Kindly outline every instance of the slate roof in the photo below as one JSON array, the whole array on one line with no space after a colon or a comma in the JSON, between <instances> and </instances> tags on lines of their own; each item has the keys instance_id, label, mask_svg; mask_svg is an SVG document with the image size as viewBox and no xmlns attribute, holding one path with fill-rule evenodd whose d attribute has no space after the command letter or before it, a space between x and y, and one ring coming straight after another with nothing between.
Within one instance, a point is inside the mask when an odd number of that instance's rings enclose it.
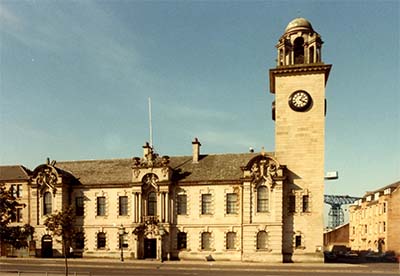
<instances>
[{"instance_id":1,"label":"slate roof","mask_svg":"<svg viewBox=\"0 0 400 276\"><path fill-rule=\"evenodd\" d=\"M260 153L242 153L240 154L219 154L201 155L198 163L192 163L192 156L178 156L170 157L170 162L169 166L174 170L173 178L179 178L183 182L213 181L236 180L240 179L242 175L241 167L246 165L251 159ZM78 179L81 184L114 184L131 183L132 179L132 169L133 161L129 159L90 160L84 161L73 161L57 162L56 167L61 169L70 173Z\"/></svg>"},{"instance_id":2,"label":"slate roof","mask_svg":"<svg viewBox=\"0 0 400 276\"><path fill-rule=\"evenodd\" d=\"M30 170L21 165L8 165L6 166L0 166L0 181L14 181L25 180L29 180L31 172Z\"/></svg>"},{"instance_id":3,"label":"slate roof","mask_svg":"<svg viewBox=\"0 0 400 276\"><path fill-rule=\"evenodd\" d=\"M367 197L368 195L372 195L378 192L382 192L387 189L389 188L393 188L394 189L398 187L400 187L400 181L396 181L398 182L395 182L391 184L385 186L374 191L370 191L365 194L364 197Z\"/></svg>"}]
</instances>

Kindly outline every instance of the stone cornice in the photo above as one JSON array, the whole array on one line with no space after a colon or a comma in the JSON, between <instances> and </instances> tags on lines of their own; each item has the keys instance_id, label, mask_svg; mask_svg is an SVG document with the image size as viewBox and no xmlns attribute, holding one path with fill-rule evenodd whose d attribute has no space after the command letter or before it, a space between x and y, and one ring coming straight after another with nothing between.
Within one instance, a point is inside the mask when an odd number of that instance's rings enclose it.
<instances>
[{"instance_id":1,"label":"stone cornice","mask_svg":"<svg viewBox=\"0 0 400 276\"><path fill-rule=\"evenodd\" d=\"M273 69L270 69L269 73L270 83L270 92L274 94L275 92L275 76L280 75L308 74L323 73L325 74L325 83L327 82L332 65L328 64L318 63L320 64L304 65L298 65L280 66Z\"/></svg>"}]
</instances>

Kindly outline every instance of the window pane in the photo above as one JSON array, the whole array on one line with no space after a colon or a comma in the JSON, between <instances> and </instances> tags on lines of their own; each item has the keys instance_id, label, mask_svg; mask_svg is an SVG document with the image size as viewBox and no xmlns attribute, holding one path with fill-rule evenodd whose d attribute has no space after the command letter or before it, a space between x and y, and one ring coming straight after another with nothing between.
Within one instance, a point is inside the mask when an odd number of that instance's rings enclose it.
<instances>
[{"instance_id":1,"label":"window pane","mask_svg":"<svg viewBox=\"0 0 400 276\"><path fill-rule=\"evenodd\" d=\"M211 194L203 194L202 197L202 214L211 214Z\"/></svg>"},{"instance_id":2,"label":"window pane","mask_svg":"<svg viewBox=\"0 0 400 276\"><path fill-rule=\"evenodd\" d=\"M187 234L184 232L179 232L177 236L177 248L178 250L182 249L186 249L187 247Z\"/></svg>"},{"instance_id":3,"label":"window pane","mask_svg":"<svg viewBox=\"0 0 400 276\"><path fill-rule=\"evenodd\" d=\"M201 245L201 249L204 250L210 250L211 248L211 233L207 232L203 232L205 233L202 233Z\"/></svg>"},{"instance_id":4,"label":"window pane","mask_svg":"<svg viewBox=\"0 0 400 276\"><path fill-rule=\"evenodd\" d=\"M83 249L84 247L84 236L83 232L78 232L76 235L75 241L75 245L76 249Z\"/></svg>"},{"instance_id":5,"label":"window pane","mask_svg":"<svg viewBox=\"0 0 400 276\"><path fill-rule=\"evenodd\" d=\"M44 193L43 202L43 213L44 215L51 214L52 210L52 201L51 194L50 192L46 192Z\"/></svg>"},{"instance_id":6,"label":"window pane","mask_svg":"<svg viewBox=\"0 0 400 276\"><path fill-rule=\"evenodd\" d=\"M105 233L101 232L99 234L98 232L97 239L97 248L102 249L100 248L105 248L106 246L106 238Z\"/></svg>"},{"instance_id":7,"label":"window pane","mask_svg":"<svg viewBox=\"0 0 400 276\"><path fill-rule=\"evenodd\" d=\"M257 212L267 212L268 210L269 201L268 188L263 186L262 186L257 189Z\"/></svg>"},{"instance_id":8,"label":"window pane","mask_svg":"<svg viewBox=\"0 0 400 276\"><path fill-rule=\"evenodd\" d=\"M157 196L155 192L150 192L148 196L148 216L156 216L157 212Z\"/></svg>"},{"instance_id":9,"label":"window pane","mask_svg":"<svg viewBox=\"0 0 400 276\"><path fill-rule=\"evenodd\" d=\"M310 211L309 210L309 196L307 195L303 195L303 210L301 211L306 212Z\"/></svg>"},{"instance_id":10,"label":"window pane","mask_svg":"<svg viewBox=\"0 0 400 276\"><path fill-rule=\"evenodd\" d=\"M237 214L237 199L238 197L236 193L230 193L228 194L227 195L227 214Z\"/></svg>"},{"instance_id":11,"label":"window pane","mask_svg":"<svg viewBox=\"0 0 400 276\"><path fill-rule=\"evenodd\" d=\"M267 247L268 236L267 232L263 231L260 231L257 235L257 249L266 249Z\"/></svg>"},{"instance_id":12,"label":"window pane","mask_svg":"<svg viewBox=\"0 0 400 276\"><path fill-rule=\"evenodd\" d=\"M105 197L97 197L97 215L100 216L105 216Z\"/></svg>"},{"instance_id":13,"label":"window pane","mask_svg":"<svg viewBox=\"0 0 400 276\"><path fill-rule=\"evenodd\" d=\"M296 235L295 238L295 246L296 248L301 247L302 243L302 240L301 235Z\"/></svg>"},{"instance_id":14,"label":"window pane","mask_svg":"<svg viewBox=\"0 0 400 276\"><path fill-rule=\"evenodd\" d=\"M291 212L295 212L296 200L296 199L295 195L290 195L289 198L289 202L288 211Z\"/></svg>"},{"instance_id":15,"label":"window pane","mask_svg":"<svg viewBox=\"0 0 400 276\"><path fill-rule=\"evenodd\" d=\"M226 238L226 249L235 249L236 233L234 232L228 232Z\"/></svg>"},{"instance_id":16,"label":"window pane","mask_svg":"<svg viewBox=\"0 0 400 276\"><path fill-rule=\"evenodd\" d=\"M177 200L178 204L177 209L178 215L183 215L187 214L187 196L185 195L178 195Z\"/></svg>"},{"instance_id":17,"label":"window pane","mask_svg":"<svg viewBox=\"0 0 400 276\"><path fill-rule=\"evenodd\" d=\"M120 196L119 199L119 215L123 216L128 215L128 197L126 196Z\"/></svg>"},{"instance_id":18,"label":"window pane","mask_svg":"<svg viewBox=\"0 0 400 276\"><path fill-rule=\"evenodd\" d=\"M76 217L77 216L83 216L84 214L84 204L83 197L76 197L75 202Z\"/></svg>"}]
</instances>

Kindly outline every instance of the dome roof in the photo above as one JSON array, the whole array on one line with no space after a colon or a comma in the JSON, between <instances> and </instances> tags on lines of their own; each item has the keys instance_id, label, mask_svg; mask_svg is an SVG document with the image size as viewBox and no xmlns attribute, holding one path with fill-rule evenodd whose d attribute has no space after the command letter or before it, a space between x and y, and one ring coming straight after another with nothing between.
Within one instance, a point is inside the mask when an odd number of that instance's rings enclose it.
<instances>
[{"instance_id":1,"label":"dome roof","mask_svg":"<svg viewBox=\"0 0 400 276\"><path fill-rule=\"evenodd\" d=\"M311 23L306 19L304 18L296 18L290 22L287 26L285 30L285 32L287 32L293 30L302 29L306 29L313 30Z\"/></svg>"}]
</instances>

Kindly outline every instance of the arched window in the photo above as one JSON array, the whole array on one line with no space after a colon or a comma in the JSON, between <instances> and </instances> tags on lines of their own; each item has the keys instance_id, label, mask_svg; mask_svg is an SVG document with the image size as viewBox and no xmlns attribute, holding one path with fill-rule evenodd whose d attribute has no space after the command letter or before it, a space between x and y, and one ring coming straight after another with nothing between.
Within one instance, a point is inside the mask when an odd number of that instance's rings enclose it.
<instances>
[{"instance_id":1,"label":"arched window","mask_svg":"<svg viewBox=\"0 0 400 276\"><path fill-rule=\"evenodd\" d=\"M236 248L235 244L236 240L236 233L234 232L228 232L226 235L226 249L234 249Z\"/></svg>"},{"instance_id":2,"label":"arched window","mask_svg":"<svg viewBox=\"0 0 400 276\"><path fill-rule=\"evenodd\" d=\"M269 199L269 195L268 188L264 186L260 186L257 190L257 212L268 212Z\"/></svg>"},{"instance_id":3,"label":"arched window","mask_svg":"<svg viewBox=\"0 0 400 276\"><path fill-rule=\"evenodd\" d=\"M211 250L211 233L209 232L203 232L201 236L201 249L204 250Z\"/></svg>"},{"instance_id":4,"label":"arched window","mask_svg":"<svg viewBox=\"0 0 400 276\"><path fill-rule=\"evenodd\" d=\"M259 231L257 235L257 249L267 249L268 243L268 235L266 231Z\"/></svg>"},{"instance_id":5,"label":"arched window","mask_svg":"<svg viewBox=\"0 0 400 276\"><path fill-rule=\"evenodd\" d=\"M43 196L43 215L47 215L52 213L52 197L50 192L45 192Z\"/></svg>"},{"instance_id":6,"label":"arched window","mask_svg":"<svg viewBox=\"0 0 400 276\"><path fill-rule=\"evenodd\" d=\"M104 232L99 232L97 235L97 248L100 249L104 249L106 246L106 236Z\"/></svg>"},{"instance_id":7,"label":"arched window","mask_svg":"<svg viewBox=\"0 0 400 276\"><path fill-rule=\"evenodd\" d=\"M304 39L301 37L299 37L295 39L294 44L294 64L303 64L304 62Z\"/></svg>"},{"instance_id":8,"label":"arched window","mask_svg":"<svg viewBox=\"0 0 400 276\"><path fill-rule=\"evenodd\" d=\"M157 212L157 196L155 192L150 192L148 195L148 216L156 216Z\"/></svg>"}]
</instances>

